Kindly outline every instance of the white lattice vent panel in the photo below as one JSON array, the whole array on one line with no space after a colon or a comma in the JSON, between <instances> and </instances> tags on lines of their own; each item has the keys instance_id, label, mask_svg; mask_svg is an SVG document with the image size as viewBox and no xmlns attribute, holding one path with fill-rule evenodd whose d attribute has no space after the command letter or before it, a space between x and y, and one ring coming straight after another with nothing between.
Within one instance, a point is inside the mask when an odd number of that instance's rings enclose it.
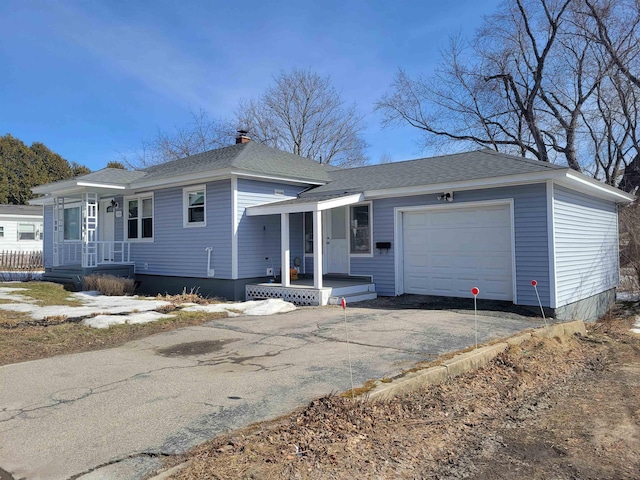
<instances>
[{"instance_id":1,"label":"white lattice vent panel","mask_svg":"<svg viewBox=\"0 0 640 480\"><path fill-rule=\"evenodd\" d=\"M300 306L316 306L321 304L320 291L312 289L289 288L276 286L256 285L246 285L246 300L253 300L271 298L280 298L284 300Z\"/></svg>"}]
</instances>

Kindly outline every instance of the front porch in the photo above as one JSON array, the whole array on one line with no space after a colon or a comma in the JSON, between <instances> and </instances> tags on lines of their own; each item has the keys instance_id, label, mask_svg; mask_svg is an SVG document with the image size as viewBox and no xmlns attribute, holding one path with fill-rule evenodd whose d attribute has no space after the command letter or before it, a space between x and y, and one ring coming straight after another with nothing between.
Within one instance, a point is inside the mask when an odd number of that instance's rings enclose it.
<instances>
[{"instance_id":1,"label":"front porch","mask_svg":"<svg viewBox=\"0 0 640 480\"><path fill-rule=\"evenodd\" d=\"M53 268L62 267L82 267L83 269L114 265L130 265L130 243L122 238L121 232L120 239L116 239L116 218L123 218L122 197L112 192L85 191L79 194L53 197L53 239L52 264Z\"/></svg>"},{"instance_id":2,"label":"front porch","mask_svg":"<svg viewBox=\"0 0 640 480\"><path fill-rule=\"evenodd\" d=\"M319 306L338 303L343 296L347 303L352 303L376 298L375 285L369 277L357 276L346 276L324 275L322 281L322 287L314 287L314 277L302 277L296 280L291 280L289 285L285 286L281 283L267 283L249 284L245 287L247 300L260 300L270 298L279 298L300 306Z\"/></svg>"}]
</instances>

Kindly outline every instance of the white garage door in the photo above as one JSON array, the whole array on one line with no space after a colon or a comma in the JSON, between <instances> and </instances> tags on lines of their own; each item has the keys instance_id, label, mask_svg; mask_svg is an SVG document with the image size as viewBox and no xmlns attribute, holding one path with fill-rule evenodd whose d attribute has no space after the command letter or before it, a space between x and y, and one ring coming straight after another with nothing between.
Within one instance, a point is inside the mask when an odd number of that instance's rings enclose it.
<instances>
[{"instance_id":1,"label":"white garage door","mask_svg":"<svg viewBox=\"0 0 640 480\"><path fill-rule=\"evenodd\" d=\"M456 208L403 212L404 293L464 297L471 297L471 288L477 286L481 292L479 298L502 300L513 300L512 269L511 218L509 204L468 208Z\"/></svg>"}]
</instances>

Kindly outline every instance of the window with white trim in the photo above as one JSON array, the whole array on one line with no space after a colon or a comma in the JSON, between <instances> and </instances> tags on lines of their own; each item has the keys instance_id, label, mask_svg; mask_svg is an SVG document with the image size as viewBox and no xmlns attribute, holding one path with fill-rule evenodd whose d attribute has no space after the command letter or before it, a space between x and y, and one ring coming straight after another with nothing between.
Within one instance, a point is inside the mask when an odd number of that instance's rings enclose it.
<instances>
[{"instance_id":1,"label":"window with white trim","mask_svg":"<svg viewBox=\"0 0 640 480\"><path fill-rule=\"evenodd\" d=\"M4 236L4 226L0 226L0 238L3 238Z\"/></svg>"},{"instance_id":2,"label":"window with white trim","mask_svg":"<svg viewBox=\"0 0 640 480\"><path fill-rule=\"evenodd\" d=\"M126 199L126 223L127 240L153 240L153 196L139 196Z\"/></svg>"},{"instance_id":3,"label":"window with white trim","mask_svg":"<svg viewBox=\"0 0 640 480\"><path fill-rule=\"evenodd\" d=\"M64 240L80 240L81 232L80 211L80 207L79 206L75 207L69 207L64 209Z\"/></svg>"},{"instance_id":4,"label":"window with white trim","mask_svg":"<svg viewBox=\"0 0 640 480\"><path fill-rule=\"evenodd\" d=\"M18 224L18 241L32 240L36 240L36 225L32 224Z\"/></svg>"},{"instance_id":5,"label":"window with white trim","mask_svg":"<svg viewBox=\"0 0 640 480\"><path fill-rule=\"evenodd\" d=\"M350 254L371 254L372 250L371 217L371 204L365 204L363 205L355 205L350 207Z\"/></svg>"},{"instance_id":6,"label":"window with white trim","mask_svg":"<svg viewBox=\"0 0 640 480\"><path fill-rule=\"evenodd\" d=\"M189 227L206 226L206 187L205 185L183 188L183 227Z\"/></svg>"}]
</instances>

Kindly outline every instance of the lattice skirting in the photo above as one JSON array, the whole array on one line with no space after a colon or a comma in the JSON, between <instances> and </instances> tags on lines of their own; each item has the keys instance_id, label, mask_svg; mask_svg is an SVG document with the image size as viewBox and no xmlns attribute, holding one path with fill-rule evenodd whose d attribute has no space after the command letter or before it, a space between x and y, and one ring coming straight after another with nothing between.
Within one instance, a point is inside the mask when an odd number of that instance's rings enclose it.
<instances>
[{"instance_id":1,"label":"lattice skirting","mask_svg":"<svg viewBox=\"0 0 640 480\"><path fill-rule=\"evenodd\" d=\"M322 292L314 289L290 288L278 286L258 285L246 285L246 300L253 300L271 298L280 298L284 300L300 306L316 306L322 304Z\"/></svg>"}]
</instances>

